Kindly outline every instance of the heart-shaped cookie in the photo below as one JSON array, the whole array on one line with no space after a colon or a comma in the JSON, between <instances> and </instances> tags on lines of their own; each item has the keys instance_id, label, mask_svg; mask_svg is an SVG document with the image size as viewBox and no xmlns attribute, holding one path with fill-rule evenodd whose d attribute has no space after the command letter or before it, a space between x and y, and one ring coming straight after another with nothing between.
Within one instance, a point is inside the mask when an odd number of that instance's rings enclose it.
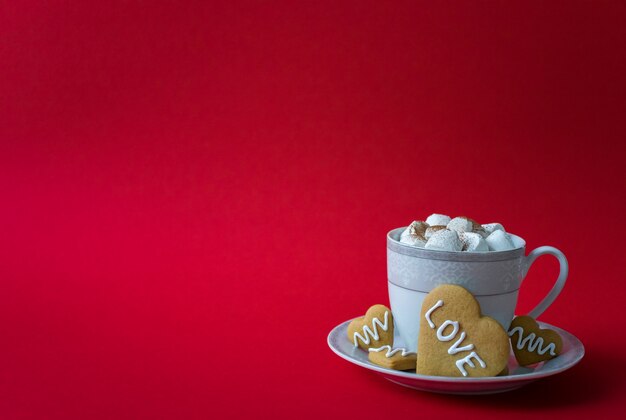
<instances>
[{"instance_id":1,"label":"heart-shaped cookie","mask_svg":"<svg viewBox=\"0 0 626 420\"><path fill-rule=\"evenodd\" d=\"M416 366L416 353L410 352L403 348L392 349L391 345L387 345L379 348L369 348L369 353L368 358L370 362L393 370L415 370Z\"/></svg>"},{"instance_id":2,"label":"heart-shaped cookie","mask_svg":"<svg viewBox=\"0 0 626 420\"><path fill-rule=\"evenodd\" d=\"M369 308L364 316L353 320L348 326L347 332L348 338L356 347L358 346L367 351L370 347L377 348L387 345L393 346L394 329L392 313L390 309L383 305L378 304Z\"/></svg>"},{"instance_id":3,"label":"heart-shaped cookie","mask_svg":"<svg viewBox=\"0 0 626 420\"><path fill-rule=\"evenodd\" d=\"M535 320L529 316L518 316L512 321L508 334L511 340L511 346L518 362L521 366L525 366L551 359L559 355L562 349L562 339L558 333L549 329L541 329Z\"/></svg>"},{"instance_id":4,"label":"heart-shaped cookie","mask_svg":"<svg viewBox=\"0 0 626 420\"><path fill-rule=\"evenodd\" d=\"M421 311L416 372L419 374L456 377L463 376L475 377L496 376L506 368L509 352L509 342L507 333L497 321L487 316L482 316L480 306L472 294L462 287L455 285L441 285L431 291L424 300Z\"/></svg>"}]
</instances>

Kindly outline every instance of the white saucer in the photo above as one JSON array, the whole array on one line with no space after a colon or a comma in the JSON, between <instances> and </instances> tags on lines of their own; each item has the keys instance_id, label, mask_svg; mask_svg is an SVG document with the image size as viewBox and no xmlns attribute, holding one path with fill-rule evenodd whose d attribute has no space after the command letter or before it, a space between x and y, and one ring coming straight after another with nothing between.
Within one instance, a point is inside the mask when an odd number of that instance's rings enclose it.
<instances>
[{"instance_id":1,"label":"white saucer","mask_svg":"<svg viewBox=\"0 0 626 420\"><path fill-rule=\"evenodd\" d=\"M538 321L541 328L549 328L559 333L563 340L563 346L561 354L552 360L528 367L522 367L518 365L512 353L508 362L509 375L497 377L471 378L455 377L444 377L421 375L408 371L397 371L378 366L369 362L367 353L359 348L355 348L347 337L347 327L351 320L342 323L333 329L328 336L328 344L332 351L342 358L361 367L374 371L394 383L419 390L447 394L487 394L504 392L516 389L536 380L563 372L577 364L584 356L584 346L575 336L560 328ZM393 342L397 342L399 337L395 337Z\"/></svg>"}]
</instances>

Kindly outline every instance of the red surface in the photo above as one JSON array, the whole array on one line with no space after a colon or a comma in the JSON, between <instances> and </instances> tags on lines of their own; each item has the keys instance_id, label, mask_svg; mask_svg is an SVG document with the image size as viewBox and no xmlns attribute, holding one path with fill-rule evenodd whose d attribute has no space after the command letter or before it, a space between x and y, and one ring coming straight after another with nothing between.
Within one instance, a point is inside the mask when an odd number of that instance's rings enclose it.
<instances>
[{"instance_id":1,"label":"red surface","mask_svg":"<svg viewBox=\"0 0 626 420\"><path fill-rule=\"evenodd\" d=\"M624 406L624 308L625 167L623 142L626 137L626 6L617 2L411 2L388 4L380 2L245 2L3 2L0 15L0 375L0 418L212 418L240 416L334 418L369 409L374 418L424 417L428 414L520 418L532 415L602 417ZM364 312L371 303L386 303L385 233L390 229L435 212L469 215L483 222L498 221L525 238L530 248L549 243L565 251L572 273L563 294L541 319L569 330L586 343L587 357L573 370L511 394L479 398L452 398L407 390L340 360L326 346L326 335L337 323ZM547 290L558 268L548 257L532 269L521 296L520 311L529 309Z\"/></svg>"}]
</instances>

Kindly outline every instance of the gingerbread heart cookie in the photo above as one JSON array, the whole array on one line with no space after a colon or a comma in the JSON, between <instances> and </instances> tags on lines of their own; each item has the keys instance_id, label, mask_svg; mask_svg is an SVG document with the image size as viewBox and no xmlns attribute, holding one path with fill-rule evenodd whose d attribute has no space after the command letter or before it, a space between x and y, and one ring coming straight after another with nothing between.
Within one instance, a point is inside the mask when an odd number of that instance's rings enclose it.
<instances>
[{"instance_id":1,"label":"gingerbread heart cookie","mask_svg":"<svg viewBox=\"0 0 626 420\"><path fill-rule=\"evenodd\" d=\"M505 367L502 372L501 372L496 376L508 376L509 372L508 366L505 366Z\"/></svg>"},{"instance_id":2,"label":"gingerbread heart cookie","mask_svg":"<svg viewBox=\"0 0 626 420\"><path fill-rule=\"evenodd\" d=\"M390 369L399 370L414 370L416 367L416 353L410 352L403 348L392 349L391 345L386 345L379 348L369 348L369 353L368 358L370 362Z\"/></svg>"},{"instance_id":3,"label":"gingerbread heart cookie","mask_svg":"<svg viewBox=\"0 0 626 420\"><path fill-rule=\"evenodd\" d=\"M419 374L456 377L463 376L475 377L496 376L504 370L507 364L509 352L509 338L503 327L493 318L482 316L480 306L472 294L462 287L455 285L441 285L431 291L424 300L421 312L416 372Z\"/></svg>"},{"instance_id":4,"label":"gingerbread heart cookie","mask_svg":"<svg viewBox=\"0 0 626 420\"><path fill-rule=\"evenodd\" d=\"M562 339L558 333L549 329L541 329L535 320L529 316L517 316L512 322L508 334L511 340L511 346L518 362L522 367L543 361L549 360L559 355L562 349Z\"/></svg>"},{"instance_id":5,"label":"gingerbread heart cookie","mask_svg":"<svg viewBox=\"0 0 626 420\"><path fill-rule=\"evenodd\" d=\"M352 321L348 326L347 332L348 338L354 345L360 347L366 351L371 347L378 348L387 345L393 346L394 329L392 313L390 309L383 305L378 304L369 308L365 315Z\"/></svg>"}]
</instances>

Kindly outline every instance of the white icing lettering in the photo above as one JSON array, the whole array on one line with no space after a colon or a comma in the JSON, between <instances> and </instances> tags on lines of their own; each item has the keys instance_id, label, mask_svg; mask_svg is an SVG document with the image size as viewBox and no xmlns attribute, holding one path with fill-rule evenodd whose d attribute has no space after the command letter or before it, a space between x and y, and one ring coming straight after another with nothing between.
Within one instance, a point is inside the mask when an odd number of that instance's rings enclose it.
<instances>
[{"instance_id":1,"label":"white icing lettering","mask_svg":"<svg viewBox=\"0 0 626 420\"><path fill-rule=\"evenodd\" d=\"M443 305L444 304L443 300L440 300L434 305L426 312L425 317L431 329L435 329L435 324L432 322L431 318L432 312Z\"/></svg>"},{"instance_id":2,"label":"white icing lettering","mask_svg":"<svg viewBox=\"0 0 626 420\"><path fill-rule=\"evenodd\" d=\"M370 337L375 341L379 340L379 333L377 327L379 327L384 331L388 331L388 311L385 311L384 318L384 322L381 323L378 318L374 317L372 321L372 328L371 330L367 324L363 328L363 336L357 332L354 333L354 347L358 347L357 339L359 339L366 345L370 345Z\"/></svg>"},{"instance_id":3,"label":"white icing lettering","mask_svg":"<svg viewBox=\"0 0 626 420\"><path fill-rule=\"evenodd\" d=\"M537 337L535 333L530 333L527 337L523 337L524 331L522 327L518 326L509 331L508 335L512 338L515 333L518 333L518 338L516 346L518 350L520 350L527 346L529 352L536 352L540 355L544 355L548 351L551 356L556 356L556 347L554 343L551 343L544 347L543 348L544 342L542 337Z\"/></svg>"},{"instance_id":4,"label":"white icing lettering","mask_svg":"<svg viewBox=\"0 0 626 420\"><path fill-rule=\"evenodd\" d=\"M458 333L459 327L459 323L456 321L446 320L438 329L436 333L437 337L440 341L445 342L452 340L456 335ZM443 334L447 326L450 326L448 325L452 325L453 329L451 333L447 335L444 336Z\"/></svg>"},{"instance_id":5,"label":"white icing lettering","mask_svg":"<svg viewBox=\"0 0 626 420\"><path fill-rule=\"evenodd\" d=\"M447 342L453 340L459 332L460 326L458 321L446 320L439 326L436 332L437 339L441 342ZM471 359L477 360L482 368L486 368L486 364L474 350L470 354L463 358L456 361L456 366L464 376L467 376L467 372L464 367L465 363L471 367L474 368L475 366ZM474 349L474 345L471 343L464 346L460 347L467 336L465 332L461 331L460 337L448 348L448 354L453 355L466 351L470 351ZM426 312L425 317L431 329L437 328L431 318L433 312L444 304L442 300L440 300ZM452 331L445 335L445 331L448 326L452 326Z\"/></svg>"},{"instance_id":6,"label":"white icing lettering","mask_svg":"<svg viewBox=\"0 0 626 420\"><path fill-rule=\"evenodd\" d=\"M471 357L477 360L482 368L486 368L486 363L479 357L477 353L472 351L470 354L463 358L456 361L456 365L459 370L463 376L467 376L468 374L463 365L466 364L475 369L475 364L471 361Z\"/></svg>"},{"instance_id":7,"label":"white icing lettering","mask_svg":"<svg viewBox=\"0 0 626 420\"><path fill-rule=\"evenodd\" d=\"M458 347L463 341L466 337L466 333L463 331L461 334L460 338L448 349L448 354L453 355L460 352L464 351L468 351L473 350L474 346L473 344L469 344L465 346L461 347Z\"/></svg>"},{"instance_id":8,"label":"white icing lettering","mask_svg":"<svg viewBox=\"0 0 626 420\"><path fill-rule=\"evenodd\" d=\"M392 350L391 346L390 345L386 345L379 348L368 348L369 352L380 352L384 350L387 350L385 357L389 358L396 354L396 353L401 352L401 356L404 357L415 354L416 353L410 352L403 348L397 348Z\"/></svg>"}]
</instances>

